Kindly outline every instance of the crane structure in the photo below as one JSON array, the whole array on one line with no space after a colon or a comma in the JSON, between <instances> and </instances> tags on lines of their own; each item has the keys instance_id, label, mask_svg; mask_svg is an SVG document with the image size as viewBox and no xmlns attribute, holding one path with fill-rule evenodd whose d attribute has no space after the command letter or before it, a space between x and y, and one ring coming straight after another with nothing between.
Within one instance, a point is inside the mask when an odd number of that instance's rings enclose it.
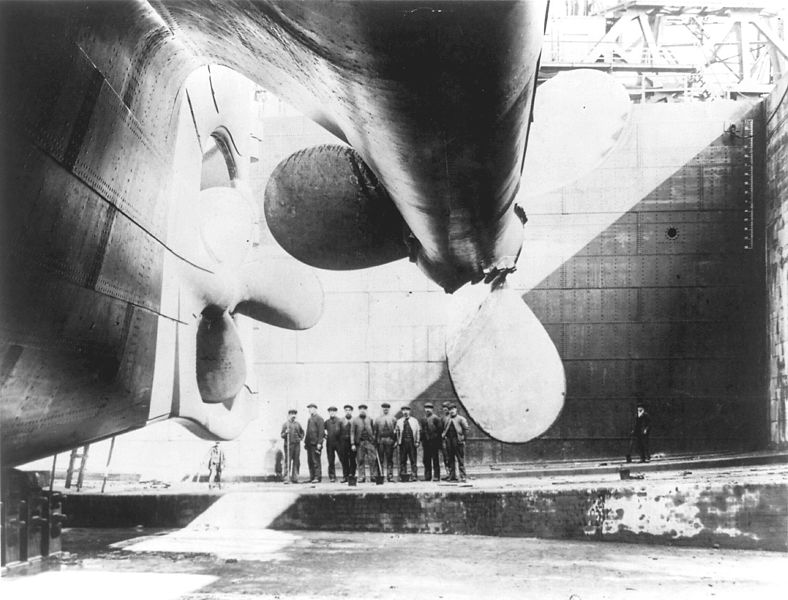
<instances>
[{"instance_id":1,"label":"crane structure","mask_svg":"<svg viewBox=\"0 0 788 600\"><path fill-rule=\"evenodd\" d=\"M700 100L759 96L768 93L774 84L788 73L788 48L784 31L788 10L783 3L772 0L674 0L670 2L657 2L653 0L630 0L603 8L591 1L566 16L554 17L549 20L541 61L540 78L544 80L564 70L583 68L602 70L613 74L626 85L633 100L641 102Z\"/></svg>"}]
</instances>

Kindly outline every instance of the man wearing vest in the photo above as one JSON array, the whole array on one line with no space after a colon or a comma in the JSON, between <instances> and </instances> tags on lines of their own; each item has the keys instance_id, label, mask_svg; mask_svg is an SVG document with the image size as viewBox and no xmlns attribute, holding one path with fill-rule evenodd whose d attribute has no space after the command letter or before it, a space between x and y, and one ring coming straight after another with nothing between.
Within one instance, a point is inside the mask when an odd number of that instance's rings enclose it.
<instances>
[{"instance_id":1,"label":"man wearing vest","mask_svg":"<svg viewBox=\"0 0 788 600\"><path fill-rule=\"evenodd\" d=\"M299 423L295 421L297 413L295 409L288 410L288 419L282 426L281 436L285 442L285 460L287 467L287 471L285 477L285 483L298 483L298 475L300 468L300 442L304 437L304 433L303 429Z\"/></svg>"},{"instance_id":2,"label":"man wearing vest","mask_svg":"<svg viewBox=\"0 0 788 600\"><path fill-rule=\"evenodd\" d=\"M407 473L407 463L409 460L412 473L411 480L417 482L417 467L416 463L417 451L420 441L420 426L418 420L410 416L410 406L404 406L401 408L403 415L397 422L396 428L397 440L400 451L400 481L403 481L403 475Z\"/></svg>"},{"instance_id":3,"label":"man wearing vest","mask_svg":"<svg viewBox=\"0 0 788 600\"><path fill-rule=\"evenodd\" d=\"M387 479L390 483L393 479L394 453L396 421L393 415L389 415L390 407L390 403L383 403L381 406L383 414L379 416L374 420L373 425L376 437L375 441L377 448L381 468L386 468L387 472Z\"/></svg>"},{"instance_id":4,"label":"man wearing vest","mask_svg":"<svg viewBox=\"0 0 788 600\"><path fill-rule=\"evenodd\" d=\"M353 420L352 427L352 443L351 450L356 453L356 458L357 468L360 475L358 482L363 484L366 480L366 465L369 465L371 481L377 474L377 467L376 450L374 444L375 437L372 420L366 415L367 405L361 403L358 407L359 411L359 415Z\"/></svg>"},{"instance_id":5,"label":"man wearing vest","mask_svg":"<svg viewBox=\"0 0 788 600\"><path fill-rule=\"evenodd\" d=\"M456 405L452 404L450 407L449 417L444 426L443 437L446 441L449 458L449 481L457 481L457 472L455 468L458 464L461 482L466 482L466 475L464 463L464 452L465 442L469 429L468 421L462 416L458 415Z\"/></svg>"},{"instance_id":6,"label":"man wearing vest","mask_svg":"<svg viewBox=\"0 0 788 600\"><path fill-rule=\"evenodd\" d=\"M425 403L424 408L426 414L421 423L421 434L423 453L424 477L424 481L440 481L440 462L439 453L441 449L443 424L441 418L433 413L433 403Z\"/></svg>"},{"instance_id":7,"label":"man wearing vest","mask_svg":"<svg viewBox=\"0 0 788 600\"><path fill-rule=\"evenodd\" d=\"M305 442L310 479L310 483L319 483L322 479L321 458L321 454L325 433L324 419L317 412L317 406L313 403L308 405L310 416L307 423Z\"/></svg>"},{"instance_id":8,"label":"man wearing vest","mask_svg":"<svg viewBox=\"0 0 788 600\"><path fill-rule=\"evenodd\" d=\"M345 414L344 419L341 419L341 435L340 456L343 472L343 478L340 483L347 483L349 479L355 477L356 463L355 452L351 449L353 444L352 430L353 408L351 405L344 405Z\"/></svg>"},{"instance_id":9,"label":"man wearing vest","mask_svg":"<svg viewBox=\"0 0 788 600\"><path fill-rule=\"evenodd\" d=\"M336 482L336 474L335 469L336 455L339 455L341 460L341 430L342 422L337 416L337 409L334 405L328 408L329 418L324 421L328 467L328 474L330 482ZM343 474L345 473L343 462Z\"/></svg>"}]
</instances>

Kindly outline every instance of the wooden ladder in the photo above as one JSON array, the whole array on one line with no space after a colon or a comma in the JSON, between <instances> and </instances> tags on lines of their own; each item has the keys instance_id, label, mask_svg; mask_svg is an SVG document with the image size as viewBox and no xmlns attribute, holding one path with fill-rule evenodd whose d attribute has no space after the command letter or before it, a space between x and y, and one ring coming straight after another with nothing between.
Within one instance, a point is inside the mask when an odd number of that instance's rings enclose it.
<instances>
[{"instance_id":1,"label":"wooden ladder","mask_svg":"<svg viewBox=\"0 0 788 600\"><path fill-rule=\"evenodd\" d=\"M82 446L81 453L79 448L75 448L71 451L68 469L66 475L65 488L71 488L75 466L77 459L81 459L78 474L76 485L76 490L80 491L83 484L86 465L88 457L89 444Z\"/></svg>"}]
</instances>

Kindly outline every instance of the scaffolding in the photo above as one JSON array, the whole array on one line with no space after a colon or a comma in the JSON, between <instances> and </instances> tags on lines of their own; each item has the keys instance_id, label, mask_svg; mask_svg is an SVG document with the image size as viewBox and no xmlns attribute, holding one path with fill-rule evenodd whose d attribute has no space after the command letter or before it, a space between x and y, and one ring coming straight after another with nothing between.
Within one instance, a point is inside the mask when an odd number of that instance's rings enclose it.
<instances>
[{"instance_id":1,"label":"scaffolding","mask_svg":"<svg viewBox=\"0 0 788 600\"><path fill-rule=\"evenodd\" d=\"M732 98L768 94L775 82L788 73L788 45L784 40L785 4L778 1L758 0L719 1L677 0L670 2L655 2L651 0L633 0L598 10L591 1L584 4L581 13L550 19L544 45L540 74L542 81L566 69L589 68L610 72L624 83L635 102L705 100L723 97Z\"/></svg>"}]
</instances>

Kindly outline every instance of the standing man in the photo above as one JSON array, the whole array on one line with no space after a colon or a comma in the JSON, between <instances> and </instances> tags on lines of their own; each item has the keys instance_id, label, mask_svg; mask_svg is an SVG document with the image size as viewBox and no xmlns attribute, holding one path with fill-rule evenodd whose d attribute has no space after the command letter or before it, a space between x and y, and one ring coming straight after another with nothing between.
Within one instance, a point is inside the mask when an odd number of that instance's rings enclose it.
<instances>
[{"instance_id":1,"label":"standing man","mask_svg":"<svg viewBox=\"0 0 788 600\"><path fill-rule=\"evenodd\" d=\"M630 440L629 447L626 458L627 463L631 463L631 458L633 447L636 444L640 455L640 463L650 462L649 443L649 437L651 421L650 415L646 412L644 404L639 402L637 405L636 414L634 425L630 435Z\"/></svg>"},{"instance_id":2,"label":"standing man","mask_svg":"<svg viewBox=\"0 0 788 600\"><path fill-rule=\"evenodd\" d=\"M359 414L353 421L352 428L352 443L351 450L356 453L356 457L357 467L360 474L358 482L363 484L366 480L366 470L365 465L369 464L370 474L370 478L374 480L377 470L374 442L375 437L372 420L366 415L367 405L361 404L358 406Z\"/></svg>"},{"instance_id":3,"label":"standing man","mask_svg":"<svg viewBox=\"0 0 788 600\"><path fill-rule=\"evenodd\" d=\"M441 441L441 450L443 459L444 469L446 474L443 480L448 480L450 471L449 466L449 453L446 438L442 436ZM441 405L442 409L441 424L442 427L441 432L444 429L449 418L449 414L450 412L449 407L451 403L445 400Z\"/></svg>"},{"instance_id":4,"label":"standing man","mask_svg":"<svg viewBox=\"0 0 788 600\"><path fill-rule=\"evenodd\" d=\"M336 482L335 463L336 455L340 455L340 462L342 454L341 448L342 434L342 422L337 416L337 409L334 405L328 408L329 418L324 421L328 467L328 474L330 482ZM343 462L343 475L345 473Z\"/></svg>"},{"instance_id":5,"label":"standing man","mask_svg":"<svg viewBox=\"0 0 788 600\"><path fill-rule=\"evenodd\" d=\"M433 480L440 481L440 461L439 454L442 442L442 438L443 424L441 418L433 413L433 403L425 403L424 408L426 413L421 423L421 437L423 444L424 481L429 481Z\"/></svg>"},{"instance_id":6,"label":"standing man","mask_svg":"<svg viewBox=\"0 0 788 600\"><path fill-rule=\"evenodd\" d=\"M449 481L457 481L457 472L455 468L458 464L460 477L459 482L466 482L466 475L464 463L464 453L465 441L469 430L469 426L467 420L458 414L456 405L452 404L449 408L449 417L446 423L442 434L447 443L447 448L449 456Z\"/></svg>"},{"instance_id":7,"label":"standing man","mask_svg":"<svg viewBox=\"0 0 788 600\"><path fill-rule=\"evenodd\" d=\"M325 436L325 426L323 418L317 412L317 407L314 403L310 403L307 407L310 414L307 425L305 441L305 446L307 454L307 459L311 483L318 483L322 481L321 454L323 443Z\"/></svg>"},{"instance_id":8,"label":"standing man","mask_svg":"<svg viewBox=\"0 0 788 600\"><path fill-rule=\"evenodd\" d=\"M288 410L288 419L282 426L281 436L285 441L285 462L287 466L287 471L285 477L285 483L298 483L298 476L300 468L300 442L304 437L304 433L303 429L299 423L295 421L297 413L295 409Z\"/></svg>"},{"instance_id":9,"label":"standing man","mask_svg":"<svg viewBox=\"0 0 788 600\"><path fill-rule=\"evenodd\" d=\"M347 403L344 407L345 413L345 417L341 421L341 444L340 459L343 471L343 478L340 483L347 483L348 480L355 477L356 463L355 453L352 449L353 443L352 416L353 407Z\"/></svg>"},{"instance_id":10,"label":"standing man","mask_svg":"<svg viewBox=\"0 0 788 600\"><path fill-rule=\"evenodd\" d=\"M410 461L410 466L412 473L412 480L417 482L417 466L416 462L417 454L417 449L420 443L420 426L418 420L410 416L410 407L406 405L401 408L403 415L397 422L396 430L400 456L400 481L403 481L403 475L407 473L407 462Z\"/></svg>"},{"instance_id":11,"label":"standing man","mask_svg":"<svg viewBox=\"0 0 788 600\"><path fill-rule=\"evenodd\" d=\"M214 484L218 486L221 490L221 476L225 463L225 456L223 451L220 447L219 441L216 441L211 449L209 453L209 459L208 464L209 472L208 485L211 490Z\"/></svg>"},{"instance_id":12,"label":"standing man","mask_svg":"<svg viewBox=\"0 0 788 600\"><path fill-rule=\"evenodd\" d=\"M393 479L394 452L395 438L396 420L393 415L389 415L390 407L390 403L381 403L382 414L374 420L373 425L376 437L375 441L377 448L381 468L386 468L387 472L387 479L390 483Z\"/></svg>"}]
</instances>

